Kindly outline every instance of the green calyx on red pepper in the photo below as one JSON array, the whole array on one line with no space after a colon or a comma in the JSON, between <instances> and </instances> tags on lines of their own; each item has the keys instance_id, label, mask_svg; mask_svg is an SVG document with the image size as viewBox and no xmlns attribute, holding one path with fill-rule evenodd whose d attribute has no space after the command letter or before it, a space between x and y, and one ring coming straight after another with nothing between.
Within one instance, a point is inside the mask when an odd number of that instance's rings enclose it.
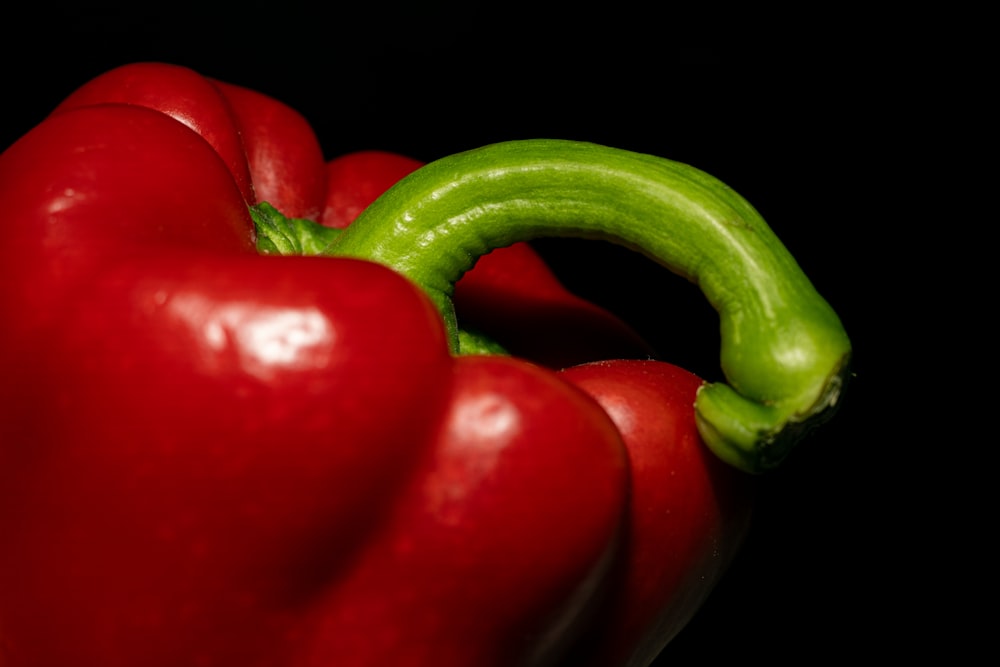
<instances>
[{"instance_id":1,"label":"green calyx on red pepper","mask_svg":"<svg viewBox=\"0 0 1000 667\"><path fill-rule=\"evenodd\" d=\"M379 666L646 665L691 617L729 564L749 525L754 473L778 465L802 430L832 412L842 388L851 347L837 317L750 205L710 175L665 159L579 142L540 140L503 142L422 165L388 155L343 156L327 162L306 119L274 99L176 66L138 62L87 82L0 156L0 188L7 224L0 254L0 519L0 660L5 666L148 667ZM648 349L626 324L565 290L525 241L542 236L583 236L626 245L696 283L721 315L723 383L710 384L670 364L643 358Z\"/></svg>"},{"instance_id":2,"label":"green calyx on red pepper","mask_svg":"<svg viewBox=\"0 0 1000 667\"><path fill-rule=\"evenodd\" d=\"M779 464L807 428L828 417L840 397L849 367L850 344L836 314L817 292L786 249L750 204L720 181L686 164L593 144L556 140L525 140L497 144L443 158L412 173L375 202L342 234L301 220L296 230L257 218L263 251L357 257L380 262L407 276L427 292L445 319L453 352L463 353L451 298L456 284L481 256L498 247L545 236L568 236L605 240L632 248L698 285L721 316L722 366L729 384L707 383L699 392L696 409L701 435L720 458L746 471L759 472Z\"/></svg>"}]
</instances>

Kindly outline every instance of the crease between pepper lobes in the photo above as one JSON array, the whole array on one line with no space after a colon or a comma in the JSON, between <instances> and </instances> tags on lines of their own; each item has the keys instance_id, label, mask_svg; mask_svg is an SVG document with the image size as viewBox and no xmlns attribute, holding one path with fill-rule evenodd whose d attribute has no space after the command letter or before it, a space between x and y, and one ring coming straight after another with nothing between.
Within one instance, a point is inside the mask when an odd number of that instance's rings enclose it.
<instances>
[{"instance_id":1,"label":"crease between pepper lobes","mask_svg":"<svg viewBox=\"0 0 1000 667\"><path fill-rule=\"evenodd\" d=\"M409 174L381 196L345 230L320 230L316 224L299 220L280 226L255 214L263 251L362 258L389 266L418 284L431 297L444 319L455 354L491 351L476 337L460 332L451 299L456 281L483 255L499 247L543 237L589 238L618 244L639 252L697 285L720 315L721 366L727 382L705 383L698 392L695 408L700 434L717 457L754 474L778 465L806 432L833 414L845 385L852 345L836 313L819 294L783 244L749 202L718 179L691 166L664 158L589 143L566 140L535 139L503 142L441 158Z\"/></svg>"}]
</instances>

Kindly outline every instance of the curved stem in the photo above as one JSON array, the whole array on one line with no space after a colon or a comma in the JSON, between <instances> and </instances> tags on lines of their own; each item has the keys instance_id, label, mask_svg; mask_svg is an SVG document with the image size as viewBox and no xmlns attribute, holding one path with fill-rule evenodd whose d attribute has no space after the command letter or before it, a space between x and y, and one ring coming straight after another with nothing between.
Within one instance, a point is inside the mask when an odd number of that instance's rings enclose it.
<instances>
[{"instance_id":1,"label":"curved stem","mask_svg":"<svg viewBox=\"0 0 1000 667\"><path fill-rule=\"evenodd\" d=\"M597 239L623 245L647 256L698 285L721 317L721 366L729 384L706 384L698 394L696 409L702 436L717 455L734 465L755 472L777 465L804 430L835 409L846 375L851 346L838 318L758 213L746 200L716 178L687 165L662 158L593 144L560 140L528 140L501 143L445 157L410 174L376 201L330 245L328 254L363 258L388 265L423 287L441 311L457 353L458 333L451 297L455 283L482 255L495 248L541 237L572 237Z\"/></svg>"}]
</instances>

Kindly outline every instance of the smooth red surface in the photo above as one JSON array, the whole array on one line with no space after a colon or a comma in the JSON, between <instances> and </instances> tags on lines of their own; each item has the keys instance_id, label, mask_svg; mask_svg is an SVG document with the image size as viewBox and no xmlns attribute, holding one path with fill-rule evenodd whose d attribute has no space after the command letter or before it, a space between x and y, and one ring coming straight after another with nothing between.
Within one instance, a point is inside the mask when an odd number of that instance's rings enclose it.
<instances>
[{"instance_id":1,"label":"smooth red surface","mask_svg":"<svg viewBox=\"0 0 1000 667\"><path fill-rule=\"evenodd\" d=\"M454 303L461 323L485 332L502 344L512 354L531 359L550 368L559 369L598 359L647 358L654 352L634 329L611 312L568 291L528 243L519 243L488 253L455 285Z\"/></svg>"},{"instance_id":2,"label":"smooth red surface","mask_svg":"<svg viewBox=\"0 0 1000 667\"><path fill-rule=\"evenodd\" d=\"M245 200L250 203L256 203L250 168L233 112L220 91L211 80L188 68L172 64L151 62L125 65L111 70L87 82L71 93L52 113L60 113L70 109L102 104L128 104L154 109L175 119L189 127L211 144L229 169Z\"/></svg>"},{"instance_id":3,"label":"smooth red surface","mask_svg":"<svg viewBox=\"0 0 1000 667\"><path fill-rule=\"evenodd\" d=\"M308 656L307 665L446 666L546 664L579 634L581 615L590 610L615 552L628 488L627 464L620 438L609 418L581 392L541 368L505 357L462 357L456 361L453 399L435 444L396 503L393 516L368 543L342 585L328 591L329 612L322 616L318 642Z\"/></svg>"},{"instance_id":4,"label":"smooth red surface","mask_svg":"<svg viewBox=\"0 0 1000 667\"><path fill-rule=\"evenodd\" d=\"M320 221L327 199L327 186L325 178L325 159L319 142L309 122L295 110L269 96L247 88L219 81L213 81L217 88L223 93L235 117L251 171L256 200L269 203L288 217Z\"/></svg>"},{"instance_id":5,"label":"smooth red surface","mask_svg":"<svg viewBox=\"0 0 1000 667\"><path fill-rule=\"evenodd\" d=\"M314 608L302 602L333 580L383 514L433 436L447 403L452 367L439 317L423 294L391 270L363 261L260 256L254 251L246 204L224 164L204 140L167 116L135 105L68 110L41 124L0 157L0 195L11 203L8 243L0 245L3 385L0 438L0 641L6 665L88 665L289 664L288 642Z\"/></svg>"},{"instance_id":6,"label":"smooth red surface","mask_svg":"<svg viewBox=\"0 0 1000 667\"><path fill-rule=\"evenodd\" d=\"M609 596L595 622L601 631L591 635L573 664L601 667L612 665L646 666L692 617L730 564L750 526L754 479L716 459L702 442L695 426L693 403L702 379L673 365L656 361L618 360L586 364L565 370L559 377L575 384L597 400L615 423L627 447L632 483L625 543L609 588Z\"/></svg>"},{"instance_id":7,"label":"smooth red surface","mask_svg":"<svg viewBox=\"0 0 1000 667\"><path fill-rule=\"evenodd\" d=\"M399 180L423 165L420 161L397 153L375 150L364 150L338 156L329 161L327 167L327 198L321 221L326 226L339 229L347 228L364 209Z\"/></svg>"}]
</instances>

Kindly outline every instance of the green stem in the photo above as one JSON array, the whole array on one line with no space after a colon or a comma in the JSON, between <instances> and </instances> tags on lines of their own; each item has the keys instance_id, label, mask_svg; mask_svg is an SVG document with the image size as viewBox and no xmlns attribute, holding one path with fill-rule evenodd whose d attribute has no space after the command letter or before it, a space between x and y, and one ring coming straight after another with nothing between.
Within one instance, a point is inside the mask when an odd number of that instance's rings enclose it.
<instances>
[{"instance_id":1,"label":"green stem","mask_svg":"<svg viewBox=\"0 0 1000 667\"><path fill-rule=\"evenodd\" d=\"M263 254L296 255L320 255L326 251L341 232L339 229L325 227L310 220L286 217L267 202L262 202L249 208L257 233L257 250Z\"/></svg>"},{"instance_id":2,"label":"green stem","mask_svg":"<svg viewBox=\"0 0 1000 667\"><path fill-rule=\"evenodd\" d=\"M713 451L727 462L754 473L778 464L806 429L832 414L844 385L851 346L837 315L818 293L781 242L749 203L719 180L692 167L658 157L586 143L557 140L528 140L501 143L446 157L414 171L372 204L350 227L334 239L326 254L363 258L382 263L409 277L429 294L444 317L454 351L459 352L458 328L451 298L455 283L482 255L496 248L540 237L592 238L620 244L643 254L698 285L720 315L721 365L728 384L708 383L699 392L695 409L701 434Z\"/></svg>"}]
</instances>

